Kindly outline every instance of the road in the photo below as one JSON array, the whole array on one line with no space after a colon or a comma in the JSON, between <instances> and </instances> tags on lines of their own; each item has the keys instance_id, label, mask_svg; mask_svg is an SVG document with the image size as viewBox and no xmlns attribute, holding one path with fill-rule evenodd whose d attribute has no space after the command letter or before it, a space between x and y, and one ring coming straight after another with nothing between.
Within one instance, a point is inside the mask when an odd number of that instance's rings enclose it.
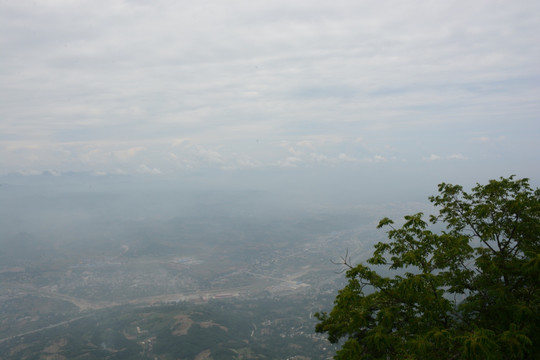
<instances>
[{"instance_id":1,"label":"road","mask_svg":"<svg viewBox=\"0 0 540 360\"><path fill-rule=\"evenodd\" d=\"M49 329L50 329L61 326L66 325L72 322L77 321L81 319L89 317L93 315L88 314L90 315L81 316L68 320L59 323L53 324L37 329L32 330L27 332L11 336L6 338L0 339L0 343L11 340L17 338L32 334Z\"/></svg>"}]
</instances>

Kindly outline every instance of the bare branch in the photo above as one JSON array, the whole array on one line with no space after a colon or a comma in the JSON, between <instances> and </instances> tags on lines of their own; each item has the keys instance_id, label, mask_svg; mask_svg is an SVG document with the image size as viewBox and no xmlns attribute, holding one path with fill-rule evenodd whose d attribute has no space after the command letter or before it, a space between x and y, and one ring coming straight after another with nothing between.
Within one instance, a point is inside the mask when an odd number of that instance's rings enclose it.
<instances>
[{"instance_id":1,"label":"bare branch","mask_svg":"<svg viewBox=\"0 0 540 360\"><path fill-rule=\"evenodd\" d=\"M347 247L345 255L340 257L340 261L336 261L330 260L332 264L346 267L335 273L339 274L343 273L349 269L351 269L354 267L353 266L350 261L350 256Z\"/></svg>"}]
</instances>

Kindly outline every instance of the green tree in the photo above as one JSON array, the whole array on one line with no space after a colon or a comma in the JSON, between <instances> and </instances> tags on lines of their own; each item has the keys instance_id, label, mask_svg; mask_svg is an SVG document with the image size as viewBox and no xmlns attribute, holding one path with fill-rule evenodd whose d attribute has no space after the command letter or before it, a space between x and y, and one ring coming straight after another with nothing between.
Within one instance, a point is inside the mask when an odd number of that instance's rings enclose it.
<instances>
[{"instance_id":1,"label":"green tree","mask_svg":"<svg viewBox=\"0 0 540 360\"><path fill-rule=\"evenodd\" d=\"M332 311L316 314L319 320L315 331L326 334L332 343L343 341L335 359L540 359L540 189L533 190L526 179L516 180L512 177L489 181L486 185L477 184L469 194L460 186L443 183L438 186L439 194L428 199L438 208L438 215L432 216L426 222L422 213L406 216L402 227L394 227L391 219L383 218L377 228L388 227L389 242L376 243L372 257L367 260L367 264L351 265L347 256L343 259L349 284L338 292ZM444 229L437 232L430 230L429 226Z\"/></svg>"}]
</instances>

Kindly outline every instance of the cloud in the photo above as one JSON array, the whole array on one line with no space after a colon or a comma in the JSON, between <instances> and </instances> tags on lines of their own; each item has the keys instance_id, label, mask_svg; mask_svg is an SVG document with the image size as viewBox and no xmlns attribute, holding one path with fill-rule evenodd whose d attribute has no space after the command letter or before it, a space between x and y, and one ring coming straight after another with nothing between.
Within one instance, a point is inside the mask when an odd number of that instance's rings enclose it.
<instances>
[{"instance_id":1,"label":"cloud","mask_svg":"<svg viewBox=\"0 0 540 360\"><path fill-rule=\"evenodd\" d=\"M507 138L504 136L500 136L493 138L494 137L483 136L479 136L481 137L476 137L471 139L475 142L485 143L492 142L499 142L504 140Z\"/></svg>"},{"instance_id":2,"label":"cloud","mask_svg":"<svg viewBox=\"0 0 540 360\"><path fill-rule=\"evenodd\" d=\"M30 176L41 175L43 172L39 170L31 169L24 169L17 172L18 173L24 176Z\"/></svg>"},{"instance_id":3,"label":"cloud","mask_svg":"<svg viewBox=\"0 0 540 360\"><path fill-rule=\"evenodd\" d=\"M13 152L29 150L36 150L41 148L41 144L34 142L30 142L22 141L16 142L10 141L12 142L5 142L4 147L5 151L9 152Z\"/></svg>"},{"instance_id":4,"label":"cloud","mask_svg":"<svg viewBox=\"0 0 540 360\"><path fill-rule=\"evenodd\" d=\"M224 164L225 162L221 154L216 151L208 149L204 147L199 145L196 145L192 147L193 152L197 158L198 157L201 160L207 162L220 164Z\"/></svg>"},{"instance_id":5,"label":"cloud","mask_svg":"<svg viewBox=\"0 0 540 360\"><path fill-rule=\"evenodd\" d=\"M311 153L310 156L310 158L314 161L319 163L326 162L330 159L326 156L322 154L315 153Z\"/></svg>"},{"instance_id":6,"label":"cloud","mask_svg":"<svg viewBox=\"0 0 540 360\"><path fill-rule=\"evenodd\" d=\"M505 139L490 134L511 134L517 145L509 150L508 158L524 153L540 153L540 146L526 139L540 131L537 119L540 70L537 64L540 52L535 35L540 32L540 2L534 1L491 3L479 0L468 2L466 8L455 2L427 3L417 0L402 3L382 1L367 4L342 0L315 3L278 0L263 2L232 1L231 5L215 0L187 3L170 0L151 2L115 0L70 2L54 0L33 4L12 1L0 3L3 51L0 55L0 170L9 171L33 168L70 170L84 167L97 171L138 168L138 163L152 164L165 172L178 168L264 166L283 164L382 161L398 154L401 159L421 159L426 148L437 154L453 154L456 144L472 134L481 134L460 149L473 159L477 150L470 142L489 143Z\"/></svg>"},{"instance_id":7,"label":"cloud","mask_svg":"<svg viewBox=\"0 0 540 360\"><path fill-rule=\"evenodd\" d=\"M117 159L123 162L127 161L135 156L140 152L145 150L145 148L143 147L130 147L132 148L122 150L114 151L113 154Z\"/></svg>"},{"instance_id":8,"label":"cloud","mask_svg":"<svg viewBox=\"0 0 540 360\"><path fill-rule=\"evenodd\" d=\"M306 147L310 149L314 149L314 145L315 146L312 140L304 140L296 142L296 145L302 147Z\"/></svg>"},{"instance_id":9,"label":"cloud","mask_svg":"<svg viewBox=\"0 0 540 360\"><path fill-rule=\"evenodd\" d=\"M172 145L173 147L177 147L185 145L189 143L190 141L190 139L188 138L178 138L173 140Z\"/></svg>"},{"instance_id":10,"label":"cloud","mask_svg":"<svg viewBox=\"0 0 540 360\"><path fill-rule=\"evenodd\" d=\"M297 167L302 161L300 158L296 157L288 157L284 160L278 161L277 163L278 167L283 167L287 168L292 167Z\"/></svg>"},{"instance_id":11,"label":"cloud","mask_svg":"<svg viewBox=\"0 0 540 360\"><path fill-rule=\"evenodd\" d=\"M485 143L489 141L490 141L489 137L483 136L481 137L473 138L474 141L476 141L480 142Z\"/></svg>"},{"instance_id":12,"label":"cloud","mask_svg":"<svg viewBox=\"0 0 540 360\"><path fill-rule=\"evenodd\" d=\"M252 169L259 168L265 166L261 162L254 159L250 157L245 155L233 154L234 159L225 163L221 167L221 169L230 171L235 170L239 170Z\"/></svg>"},{"instance_id":13,"label":"cloud","mask_svg":"<svg viewBox=\"0 0 540 360\"><path fill-rule=\"evenodd\" d=\"M152 168L144 164L142 164L137 168L137 172L145 174L157 175L161 175L162 173L160 169L156 168Z\"/></svg>"},{"instance_id":14,"label":"cloud","mask_svg":"<svg viewBox=\"0 0 540 360\"><path fill-rule=\"evenodd\" d=\"M322 135L312 135L308 136L306 140L304 140L297 142L297 145L310 147L312 148L316 146L327 146L338 145L343 143L347 140L341 135L335 134L326 134Z\"/></svg>"},{"instance_id":15,"label":"cloud","mask_svg":"<svg viewBox=\"0 0 540 360\"><path fill-rule=\"evenodd\" d=\"M296 156L300 156L304 154L304 152L303 151L299 151L292 147L292 146L288 146L290 147L287 147L287 151L292 154Z\"/></svg>"},{"instance_id":16,"label":"cloud","mask_svg":"<svg viewBox=\"0 0 540 360\"><path fill-rule=\"evenodd\" d=\"M448 156L447 158L450 159L465 160L469 159L467 157L459 153L455 154L453 154Z\"/></svg>"},{"instance_id":17,"label":"cloud","mask_svg":"<svg viewBox=\"0 0 540 360\"><path fill-rule=\"evenodd\" d=\"M468 158L462 154L460 153L457 153L446 156L441 156L434 154L432 154L428 157L421 158L425 161L438 161L447 159L448 160L467 160Z\"/></svg>"},{"instance_id":18,"label":"cloud","mask_svg":"<svg viewBox=\"0 0 540 360\"><path fill-rule=\"evenodd\" d=\"M94 148L84 152L80 152L78 156L78 159L82 162L89 165L94 165L97 163L105 163L109 162L110 154L98 148Z\"/></svg>"},{"instance_id":19,"label":"cloud","mask_svg":"<svg viewBox=\"0 0 540 360\"><path fill-rule=\"evenodd\" d=\"M432 154L428 157L423 157L423 160L428 161L434 161L441 160L441 157L437 155L433 154Z\"/></svg>"},{"instance_id":20,"label":"cloud","mask_svg":"<svg viewBox=\"0 0 540 360\"><path fill-rule=\"evenodd\" d=\"M257 168L263 166L260 162L247 157L241 157L236 159L236 165L234 168L238 169L253 168Z\"/></svg>"},{"instance_id":21,"label":"cloud","mask_svg":"<svg viewBox=\"0 0 540 360\"><path fill-rule=\"evenodd\" d=\"M340 153L338 157L338 160L348 162L353 162L357 161L357 159L348 155L344 153Z\"/></svg>"}]
</instances>

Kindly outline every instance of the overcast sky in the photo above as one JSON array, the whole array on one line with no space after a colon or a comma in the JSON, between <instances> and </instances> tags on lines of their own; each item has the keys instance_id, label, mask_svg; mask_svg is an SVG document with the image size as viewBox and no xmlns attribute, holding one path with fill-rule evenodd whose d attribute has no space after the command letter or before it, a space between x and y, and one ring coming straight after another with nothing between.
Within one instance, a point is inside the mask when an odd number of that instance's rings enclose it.
<instances>
[{"instance_id":1,"label":"overcast sky","mask_svg":"<svg viewBox=\"0 0 540 360\"><path fill-rule=\"evenodd\" d=\"M231 171L255 169L370 167L395 165L412 172L444 168L448 173L469 171L472 177L517 175L539 177L540 141L540 1L383 1L281 1L88 0L1 0L0 5L0 174L15 172L30 174L46 170L165 175L208 169Z\"/></svg>"}]
</instances>

